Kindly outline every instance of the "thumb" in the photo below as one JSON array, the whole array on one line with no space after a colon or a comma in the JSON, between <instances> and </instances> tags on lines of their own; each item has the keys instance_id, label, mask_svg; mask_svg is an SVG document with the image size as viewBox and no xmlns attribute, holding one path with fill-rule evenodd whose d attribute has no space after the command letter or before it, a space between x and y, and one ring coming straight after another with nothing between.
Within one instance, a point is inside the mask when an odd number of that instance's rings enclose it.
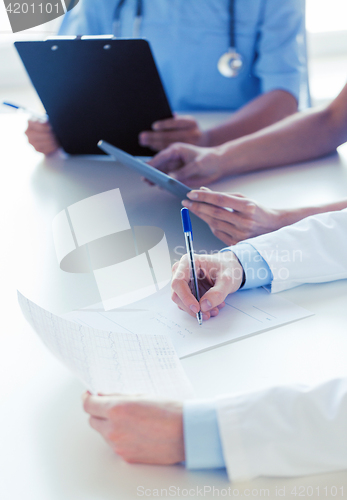
<instances>
[{"instance_id":1,"label":"thumb","mask_svg":"<svg viewBox=\"0 0 347 500\"><path fill-rule=\"evenodd\" d=\"M172 173L171 174L172 177L182 182L183 182L199 174L199 167L196 161L194 160L193 160L178 170Z\"/></svg>"}]
</instances>

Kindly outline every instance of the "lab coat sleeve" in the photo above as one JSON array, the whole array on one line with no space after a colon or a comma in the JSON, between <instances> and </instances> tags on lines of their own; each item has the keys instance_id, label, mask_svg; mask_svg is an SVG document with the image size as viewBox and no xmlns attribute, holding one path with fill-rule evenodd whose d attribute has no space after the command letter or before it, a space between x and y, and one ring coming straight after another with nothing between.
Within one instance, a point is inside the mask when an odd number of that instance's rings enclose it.
<instances>
[{"instance_id":1,"label":"lab coat sleeve","mask_svg":"<svg viewBox=\"0 0 347 500\"><path fill-rule=\"evenodd\" d=\"M225 468L225 463L222 451L217 416L215 400L197 400L193 399L185 401L184 405L183 414L184 441L185 447L185 464L188 469L196 469Z\"/></svg>"},{"instance_id":2,"label":"lab coat sleeve","mask_svg":"<svg viewBox=\"0 0 347 500\"><path fill-rule=\"evenodd\" d=\"M271 292L279 292L306 283L320 283L343 279L347 279L347 209L339 211L330 212L309 217L291 226L287 226L277 231L244 241L253 246L267 263L273 275L271 287Z\"/></svg>"},{"instance_id":3,"label":"lab coat sleeve","mask_svg":"<svg viewBox=\"0 0 347 500\"><path fill-rule=\"evenodd\" d=\"M270 285L272 281L272 273L267 263L255 249L252 245L242 242L236 245L222 249L221 252L232 251L238 259L242 267L245 274L245 282L242 289L247 289Z\"/></svg>"},{"instance_id":4,"label":"lab coat sleeve","mask_svg":"<svg viewBox=\"0 0 347 500\"><path fill-rule=\"evenodd\" d=\"M304 0L265 0L264 8L257 46L258 57L255 64L254 73L260 79L262 92L268 92L275 89L280 89L290 92L299 102L300 92L304 91L308 95L307 80L307 69L305 35L305 7Z\"/></svg>"},{"instance_id":5,"label":"lab coat sleeve","mask_svg":"<svg viewBox=\"0 0 347 500\"><path fill-rule=\"evenodd\" d=\"M286 476L307 475L347 469L347 379L336 379L312 388L298 386L271 388L257 392L233 396L220 397L217 401L217 410L220 434L224 456L230 481L242 481L261 476Z\"/></svg>"}]
</instances>

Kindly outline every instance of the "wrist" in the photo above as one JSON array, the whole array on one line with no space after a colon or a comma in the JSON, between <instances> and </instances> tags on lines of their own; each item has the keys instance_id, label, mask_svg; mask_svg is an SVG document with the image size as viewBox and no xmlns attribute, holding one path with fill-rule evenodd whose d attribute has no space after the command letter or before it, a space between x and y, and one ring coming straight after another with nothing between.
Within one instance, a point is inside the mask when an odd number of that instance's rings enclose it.
<instances>
[{"instance_id":1,"label":"wrist","mask_svg":"<svg viewBox=\"0 0 347 500\"><path fill-rule=\"evenodd\" d=\"M278 223L278 229L285 226L291 225L318 212L312 207L306 207L304 208L287 209L281 210L276 210Z\"/></svg>"},{"instance_id":2,"label":"wrist","mask_svg":"<svg viewBox=\"0 0 347 500\"><path fill-rule=\"evenodd\" d=\"M209 147L211 146L210 141L210 135L208 130L204 131L201 131L201 134L199 139L198 140L196 145L200 147Z\"/></svg>"},{"instance_id":3,"label":"wrist","mask_svg":"<svg viewBox=\"0 0 347 500\"><path fill-rule=\"evenodd\" d=\"M245 284L246 278L243 266L235 253L230 249L223 249L220 253L226 268L225 272L230 278L230 283L229 287L228 294L234 293L238 290Z\"/></svg>"},{"instance_id":4,"label":"wrist","mask_svg":"<svg viewBox=\"0 0 347 500\"><path fill-rule=\"evenodd\" d=\"M219 168L223 175L241 174L245 171L247 163L247 159L246 155L242 150L242 144L238 140L234 140L216 147L215 148L220 160L219 163Z\"/></svg>"}]
</instances>

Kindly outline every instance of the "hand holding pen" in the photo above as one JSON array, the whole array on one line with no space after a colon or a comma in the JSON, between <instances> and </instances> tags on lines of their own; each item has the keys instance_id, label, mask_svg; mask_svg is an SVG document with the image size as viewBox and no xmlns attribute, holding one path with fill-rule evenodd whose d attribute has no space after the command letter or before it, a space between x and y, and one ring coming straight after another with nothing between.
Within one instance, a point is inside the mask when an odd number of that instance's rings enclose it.
<instances>
[{"instance_id":1,"label":"hand holding pen","mask_svg":"<svg viewBox=\"0 0 347 500\"><path fill-rule=\"evenodd\" d=\"M28 138L29 143L34 147L36 151L46 154L46 155L51 154L58 150L60 146L56 138L49 122L47 114L39 113L23 106L8 102L3 102L3 104L15 110L25 112L31 115L31 117L28 122L28 126L25 132Z\"/></svg>"},{"instance_id":2,"label":"hand holding pen","mask_svg":"<svg viewBox=\"0 0 347 500\"><path fill-rule=\"evenodd\" d=\"M173 267L172 288L172 299L180 309L192 316L196 316L200 324L198 313L205 320L218 315L220 310L225 306L225 299L229 294L237 291L240 287L243 281L243 269L235 254L231 251L222 252L209 255L207 254L194 254L191 246L195 272L196 282L194 282L190 252L183 256L180 261L175 263ZM184 232L190 233L189 226L184 226ZM191 290L191 283L193 286Z\"/></svg>"},{"instance_id":3,"label":"hand holding pen","mask_svg":"<svg viewBox=\"0 0 347 500\"><path fill-rule=\"evenodd\" d=\"M29 114L34 118L42 122L47 122L48 118L47 114L43 113L40 113L33 110L24 106L9 102L4 101L2 104L17 111L21 111Z\"/></svg>"},{"instance_id":4,"label":"hand holding pen","mask_svg":"<svg viewBox=\"0 0 347 500\"><path fill-rule=\"evenodd\" d=\"M200 296L198 282L198 278L195 265L193 243L193 238L191 222L189 214L189 210L186 208L181 208L181 214L182 222L185 239L186 247L190 265L191 277L194 290L194 295L198 302L200 301ZM203 319L201 310L196 312L196 317L199 325L203 325L202 324Z\"/></svg>"}]
</instances>

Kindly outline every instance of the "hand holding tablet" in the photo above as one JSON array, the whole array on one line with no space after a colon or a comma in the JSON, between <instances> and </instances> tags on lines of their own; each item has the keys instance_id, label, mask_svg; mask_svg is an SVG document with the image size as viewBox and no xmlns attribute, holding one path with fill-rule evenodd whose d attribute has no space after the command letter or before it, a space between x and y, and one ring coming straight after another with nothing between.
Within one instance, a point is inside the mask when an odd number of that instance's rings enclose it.
<instances>
[{"instance_id":1,"label":"hand holding tablet","mask_svg":"<svg viewBox=\"0 0 347 500\"><path fill-rule=\"evenodd\" d=\"M143 176L155 184L161 187L175 195L181 199L186 198L187 193L191 191L189 187L164 173L138 159L105 141L102 140L98 142L98 147L105 152L113 156L114 158Z\"/></svg>"}]
</instances>

